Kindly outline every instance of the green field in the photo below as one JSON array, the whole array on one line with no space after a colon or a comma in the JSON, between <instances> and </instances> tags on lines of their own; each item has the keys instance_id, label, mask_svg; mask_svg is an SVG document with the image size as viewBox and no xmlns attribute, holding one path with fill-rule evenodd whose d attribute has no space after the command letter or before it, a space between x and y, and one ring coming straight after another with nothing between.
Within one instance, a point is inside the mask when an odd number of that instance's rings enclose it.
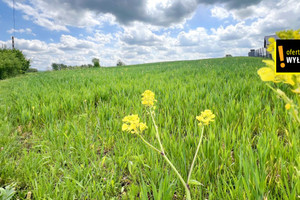
<instances>
[{"instance_id":1,"label":"green field","mask_svg":"<svg viewBox=\"0 0 300 200\"><path fill-rule=\"evenodd\" d=\"M211 109L216 116L215 122L205 129L204 137L192 178L201 182L204 186L191 186L192 199L298 199L300 194L300 128L284 108L285 104L260 79L256 72L263 64L260 58L238 57L189 61L169 62L110 68L96 68L37 73L0 81L0 187L15 183L16 193L14 198L25 199L28 192L32 192L32 199L151 199L159 200L183 199L185 194L184 189L177 177L160 155L146 147L137 136L121 131L122 118L129 114L139 114L142 121L150 127L142 135L157 146L154 127L141 102L141 94L148 89L154 92L157 100L156 119L161 135L162 142L169 157L186 180L187 174L199 139L200 131L195 117L206 109ZM279 88L289 91L283 83Z\"/></svg>"}]
</instances>

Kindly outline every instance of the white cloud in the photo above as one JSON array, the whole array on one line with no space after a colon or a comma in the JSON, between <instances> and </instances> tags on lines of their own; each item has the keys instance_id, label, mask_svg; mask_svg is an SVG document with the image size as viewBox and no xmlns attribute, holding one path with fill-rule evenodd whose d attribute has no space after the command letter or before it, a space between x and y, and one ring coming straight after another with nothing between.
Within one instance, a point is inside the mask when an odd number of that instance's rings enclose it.
<instances>
[{"instance_id":1,"label":"white cloud","mask_svg":"<svg viewBox=\"0 0 300 200\"><path fill-rule=\"evenodd\" d=\"M101 32L97 31L96 32L92 38L92 36L88 36L87 39L87 40L95 42L99 44L104 45L110 43L113 39L113 35L111 33L107 34L99 33Z\"/></svg>"},{"instance_id":2,"label":"white cloud","mask_svg":"<svg viewBox=\"0 0 300 200\"><path fill-rule=\"evenodd\" d=\"M118 21L118 24L127 25L136 22L146 23L152 25L164 27L174 26L185 21L191 17L197 8L197 4L196 0L177 0L175 1L167 0L163 2L150 0L113 0L115 1L107 0L100 1L92 0L79 0L75 1L67 0L57 0L53 1L45 0L30 0L28 1L17 1L15 6L16 10L22 11L24 19L32 21L38 25L46 28L50 30L61 31L67 31L69 30L68 26L80 27L90 29L90 27L102 26L103 23L114 24ZM12 2L9 0L2 0L5 2L12 7Z\"/></svg>"},{"instance_id":3,"label":"white cloud","mask_svg":"<svg viewBox=\"0 0 300 200\"><path fill-rule=\"evenodd\" d=\"M208 43L215 39L214 36L212 36L208 35L206 29L202 27L199 27L194 30L191 30L187 32L183 31L179 33L177 38L179 43L178 45L181 46L197 46L201 45L205 40L205 43Z\"/></svg>"},{"instance_id":4,"label":"white cloud","mask_svg":"<svg viewBox=\"0 0 300 200\"><path fill-rule=\"evenodd\" d=\"M214 6L210 11L212 16L222 20L235 20L233 24L225 23L221 26L210 29L202 27L187 29L178 29L188 27L185 20L190 17L193 9L188 6L181 8L180 0L173 1L169 0L163 1L156 0L146 1L145 8L146 16L164 16L172 5L176 11L182 11L180 20L174 21L169 11L170 16L156 23L151 22L154 18L143 19L131 17L128 12L122 13L129 18L124 21L125 25L117 22L119 15L98 13L84 8L78 14L76 9L65 10L71 5L67 3L58 8L46 1L30 0L31 4L25 4L25 0L17 3L17 8L25 13L24 17L31 20L43 27L47 26L48 30L63 31L68 31L68 26L83 28L89 31L89 37L82 34L77 38L70 32L62 34L58 42L53 40L49 43L38 40L28 40L16 38L16 45L22 49L27 56L32 59L32 65L40 69L49 68L52 62L63 63L69 65L89 64L94 57L100 58L101 65L114 66L119 58L128 64L164 61L169 60L182 60L224 56L226 53L235 56L247 55L249 49L262 47L264 36L279 30L291 28L296 29L300 27L300 2L295 0L281 1L263 0L255 6L248 5L242 8L238 0L232 1L224 1L222 5ZM107 23L118 27L117 32L107 34L99 30L103 23ZM19 33L32 33L31 29L18 29ZM131 25L125 24L126 20L132 20ZM170 27L163 27L158 24L166 24ZM89 0L89 4L97 2ZM10 41L5 42L9 47ZM58 0L53 3L61 2ZM232 6L228 6L231 2Z\"/></svg>"},{"instance_id":5,"label":"white cloud","mask_svg":"<svg viewBox=\"0 0 300 200\"><path fill-rule=\"evenodd\" d=\"M212 17L215 17L219 19L224 19L229 17L230 15L230 14L225 8L217 6L215 6L211 9L211 13Z\"/></svg>"},{"instance_id":6,"label":"white cloud","mask_svg":"<svg viewBox=\"0 0 300 200\"><path fill-rule=\"evenodd\" d=\"M79 50L89 49L93 49L95 47L95 43L91 42L91 41L79 39L70 35L62 35L60 39L60 44L59 42L58 48L66 51Z\"/></svg>"},{"instance_id":7,"label":"white cloud","mask_svg":"<svg viewBox=\"0 0 300 200\"><path fill-rule=\"evenodd\" d=\"M100 58L101 64L105 66L110 66L114 65L117 61L118 50L114 49L111 45L111 47L104 47L105 44L111 44L112 40L104 38L112 38L111 34L104 34L96 33L94 37L88 37L81 39L75 37L70 35L61 35L59 42L55 43L53 42L49 43L39 40L31 40L15 38L15 47L22 50L28 59L29 58L31 61L31 66L40 70L47 70L51 69L51 64L55 62L56 63L63 63L69 65L73 65L90 64L94 57ZM6 47L11 47L11 41L1 41L0 39L0 44L6 45Z\"/></svg>"},{"instance_id":8,"label":"white cloud","mask_svg":"<svg viewBox=\"0 0 300 200\"><path fill-rule=\"evenodd\" d=\"M21 39L15 38L15 47L19 49L21 49L25 51L39 52L42 53L46 52L48 50L48 46L47 43L44 42L39 40L31 40Z\"/></svg>"},{"instance_id":9,"label":"white cloud","mask_svg":"<svg viewBox=\"0 0 300 200\"><path fill-rule=\"evenodd\" d=\"M226 27L221 26L216 29L212 29L212 31L216 36L217 34L218 38L217 40L222 41L230 41L239 39L243 38L247 38L247 34L249 33L247 29L247 27L244 22L240 22L235 25L229 25Z\"/></svg>"},{"instance_id":10,"label":"white cloud","mask_svg":"<svg viewBox=\"0 0 300 200\"><path fill-rule=\"evenodd\" d=\"M15 32L16 33L18 33L23 34L23 33L31 35L36 36L36 34L34 34L30 28L25 28L27 29L15 29L17 30L11 29L7 31L7 32L11 34Z\"/></svg>"},{"instance_id":11,"label":"white cloud","mask_svg":"<svg viewBox=\"0 0 300 200\"><path fill-rule=\"evenodd\" d=\"M125 30L121 33L119 33L120 39L123 42L129 45L134 45L149 46L162 45L162 44L164 41L165 37L162 35L156 35L156 34L152 32L151 27L148 26L143 24L144 23L136 23L132 26L127 27L123 27L124 29Z\"/></svg>"}]
</instances>

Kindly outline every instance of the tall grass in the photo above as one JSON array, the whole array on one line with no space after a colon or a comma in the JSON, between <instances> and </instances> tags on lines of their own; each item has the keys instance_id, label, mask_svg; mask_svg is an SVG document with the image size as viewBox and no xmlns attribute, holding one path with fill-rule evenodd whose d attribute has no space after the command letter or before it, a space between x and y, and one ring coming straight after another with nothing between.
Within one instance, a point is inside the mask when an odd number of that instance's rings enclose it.
<instances>
[{"instance_id":1,"label":"tall grass","mask_svg":"<svg viewBox=\"0 0 300 200\"><path fill-rule=\"evenodd\" d=\"M192 178L201 182L205 186L193 186L193 199L207 198L212 199L295 199L300 195L299 124L294 123L284 108L284 103L273 94L260 79L255 71L263 65L260 58L224 58L204 60L158 63L115 68L83 69L68 71L37 73L0 82L0 187L16 183L16 198L24 199L29 191L34 199L182 199L185 193L176 176L156 152L149 151L139 139L121 131L122 119L127 114L139 113L147 124L151 123L140 103L140 94L147 89L152 90L158 99L156 117L163 145L169 157L186 180L200 134L195 118L203 109L210 108L216 115L216 121L206 130L195 166ZM154 127L150 126L144 137L155 144Z\"/></svg>"}]
</instances>

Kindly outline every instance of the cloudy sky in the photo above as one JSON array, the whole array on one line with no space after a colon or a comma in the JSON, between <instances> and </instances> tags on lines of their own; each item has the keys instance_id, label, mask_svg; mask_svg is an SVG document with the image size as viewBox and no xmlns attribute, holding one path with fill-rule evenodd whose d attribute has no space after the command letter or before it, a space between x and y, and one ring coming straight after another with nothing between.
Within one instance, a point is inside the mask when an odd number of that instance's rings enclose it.
<instances>
[{"instance_id":1,"label":"cloudy sky","mask_svg":"<svg viewBox=\"0 0 300 200\"><path fill-rule=\"evenodd\" d=\"M23 51L32 61L32 66L41 70L49 70L53 62L71 65L90 64L93 57L100 58L101 66L115 66L118 58L127 64L131 64L175 60L183 60L222 57L226 54L231 54L235 56L246 56L250 48L259 48L263 46L263 40L265 35L273 34L277 31L285 29L300 29L300 0L295 0L15 0L15 46ZM13 19L12 10L13 0L0 0L0 47L4 45L11 47L11 37L13 33Z\"/></svg>"}]
</instances>

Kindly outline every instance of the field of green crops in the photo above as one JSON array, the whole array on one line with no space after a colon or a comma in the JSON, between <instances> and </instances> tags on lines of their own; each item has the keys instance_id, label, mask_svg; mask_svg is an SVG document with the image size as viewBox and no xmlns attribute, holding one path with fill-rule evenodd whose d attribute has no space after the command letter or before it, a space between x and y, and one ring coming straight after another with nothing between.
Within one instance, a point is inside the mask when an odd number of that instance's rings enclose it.
<instances>
[{"instance_id":1,"label":"field of green crops","mask_svg":"<svg viewBox=\"0 0 300 200\"><path fill-rule=\"evenodd\" d=\"M210 109L216 115L215 122L205 128L204 136L192 178L202 183L191 187L192 199L298 199L300 194L300 126L294 122L285 109L285 104L260 79L256 72L263 64L260 58L237 57L191 61L169 62L110 68L99 68L37 73L0 81L0 187L14 183L16 191L14 198L23 199L31 195L31 199L153 199L158 200L183 199L185 194L184 189L175 174L157 152L151 150L141 142L139 137L121 130L123 116L139 113L140 119L150 127L143 133L145 139L157 145L154 128L141 102L141 94L148 89L156 94L156 119L166 153L186 180L187 174L199 139L200 131L195 117L206 109ZM278 85L283 90L289 91L285 85Z\"/></svg>"}]
</instances>

